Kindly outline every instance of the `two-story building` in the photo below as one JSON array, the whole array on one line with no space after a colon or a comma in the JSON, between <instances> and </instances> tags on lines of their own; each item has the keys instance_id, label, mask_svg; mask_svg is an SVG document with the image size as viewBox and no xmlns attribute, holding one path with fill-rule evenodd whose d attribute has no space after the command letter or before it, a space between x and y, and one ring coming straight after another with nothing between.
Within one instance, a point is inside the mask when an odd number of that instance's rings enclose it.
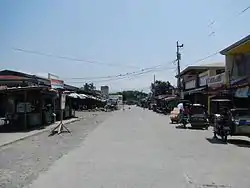
<instances>
[{"instance_id":1,"label":"two-story building","mask_svg":"<svg viewBox=\"0 0 250 188\"><path fill-rule=\"evenodd\" d=\"M207 64L198 66L189 66L181 72L180 77L181 75L182 84L182 88L184 97L182 98L189 100L193 103L200 103L206 106L208 105L208 97L207 93L209 90L207 81L212 77L220 74L224 72L225 71L225 67L224 63L215 63L211 64Z\"/></svg>"},{"instance_id":2,"label":"two-story building","mask_svg":"<svg viewBox=\"0 0 250 188\"><path fill-rule=\"evenodd\" d=\"M250 94L249 90L250 82L250 35L249 35L244 38L238 41L226 48L221 51L220 53L225 56L226 63L225 74L228 88L230 89L232 96L234 99L234 103L236 106L243 107L250 107L249 103L250 101Z\"/></svg>"}]
</instances>

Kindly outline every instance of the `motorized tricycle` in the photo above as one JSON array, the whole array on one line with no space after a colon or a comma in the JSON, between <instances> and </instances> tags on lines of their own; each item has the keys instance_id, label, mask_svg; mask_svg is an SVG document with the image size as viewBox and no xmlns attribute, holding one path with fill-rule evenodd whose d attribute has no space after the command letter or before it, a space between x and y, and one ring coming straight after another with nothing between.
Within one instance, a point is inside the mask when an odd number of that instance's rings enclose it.
<instances>
[{"instance_id":1,"label":"motorized tricycle","mask_svg":"<svg viewBox=\"0 0 250 188\"><path fill-rule=\"evenodd\" d=\"M220 136L223 141L227 141L227 137L231 134L231 127L232 123L231 120L232 118L230 112L232 108L232 101L226 98L222 99L212 99L210 105L211 103L210 120L210 125L213 126L213 133L215 138L218 136L216 135ZM223 113L224 109L229 109L228 113L229 113L227 118L226 119L222 113Z\"/></svg>"},{"instance_id":2,"label":"motorized tricycle","mask_svg":"<svg viewBox=\"0 0 250 188\"><path fill-rule=\"evenodd\" d=\"M246 108L232 108L228 110L228 112L229 114L227 118L223 118L223 115L218 113L214 115L214 119L213 123L214 129L214 136L219 136L223 139L222 140L226 142L229 135L232 136L250 136L250 109Z\"/></svg>"},{"instance_id":3,"label":"motorized tricycle","mask_svg":"<svg viewBox=\"0 0 250 188\"><path fill-rule=\"evenodd\" d=\"M235 109L231 109L232 119L231 132L230 130L231 136L250 136L250 109L246 108L233 108Z\"/></svg>"},{"instance_id":4,"label":"motorized tricycle","mask_svg":"<svg viewBox=\"0 0 250 188\"><path fill-rule=\"evenodd\" d=\"M209 125L209 122L207 110L205 106L200 104L193 104L192 106L191 104L190 111L190 115L189 122L193 128L203 128L208 129Z\"/></svg>"},{"instance_id":5,"label":"motorized tricycle","mask_svg":"<svg viewBox=\"0 0 250 188\"><path fill-rule=\"evenodd\" d=\"M232 122L230 118L225 120L223 116L224 115L216 114L215 120L214 131L214 138L217 138L217 135L220 136L223 141L227 142L227 138L231 133Z\"/></svg>"}]
</instances>

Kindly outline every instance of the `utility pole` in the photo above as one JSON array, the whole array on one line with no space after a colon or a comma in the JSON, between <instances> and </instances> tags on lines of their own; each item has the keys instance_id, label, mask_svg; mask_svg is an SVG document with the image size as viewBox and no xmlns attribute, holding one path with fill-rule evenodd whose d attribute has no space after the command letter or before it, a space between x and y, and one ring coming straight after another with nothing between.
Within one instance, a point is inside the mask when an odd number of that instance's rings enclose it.
<instances>
[{"instance_id":1,"label":"utility pole","mask_svg":"<svg viewBox=\"0 0 250 188\"><path fill-rule=\"evenodd\" d=\"M156 80L155 75L154 73L153 82L153 95L152 93L153 101L151 98L151 103L152 101L155 102L155 84Z\"/></svg>"},{"instance_id":2,"label":"utility pole","mask_svg":"<svg viewBox=\"0 0 250 188\"><path fill-rule=\"evenodd\" d=\"M156 80L156 79L154 74L154 85Z\"/></svg>"},{"instance_id":3,"label":"utility pole","mask_svg":"<svg viewBox=\"0 0 250 188\"><path fill-rule=\"evenodd\" d=\"M177 86L179 95L181 95L181 87L180 72L180 63L181 57L180 48L183 48L184 45L182 43L181 46L177 40L177 46L176 44L177 51L176 56L177 54L177 64L178 76L177 80L178 78L177 82Z\"/></svg>"},{"instance_id":4,"label":"utility pole","mask_svg":"<svg viewBox=\"0 0 250 188\"><path fill-rule=\"evenodd\" d=\"M153 82L154 86L153 95L155 98L155 85L156 79L154 74Z\"/></svg>"}]
</instances>

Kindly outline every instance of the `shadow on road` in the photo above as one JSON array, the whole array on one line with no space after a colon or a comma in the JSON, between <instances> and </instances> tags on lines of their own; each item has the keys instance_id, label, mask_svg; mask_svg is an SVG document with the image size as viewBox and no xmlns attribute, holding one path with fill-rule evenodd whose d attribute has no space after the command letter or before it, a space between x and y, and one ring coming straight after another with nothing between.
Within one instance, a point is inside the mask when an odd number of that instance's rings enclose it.
<instances>
[{"instance_id":1,"label":"shadow on road","mask_svg":"<svg viewBox=\"0 0 250 188\"><path fill-rule=\"evenodd\" d=\"M222 144L226 145L227 143L222 141L221 139L217 138L206 138L206 140L212 144Z\"/></svg>"},{"instance_id":2,"label":"shadow on road","mask_svg":"<svg viewBox=\"0 0 250 188\"><path fill-rule=\"evenodd\" d=\"M238 139L232 139L228 140L228 143L235 145L239 147L245 147L250 148L250 141L246 140Z\"/></svg>"},{"instance_id":3,"label":"shadow on road","mask_svg":"<svg viewBox=\"0 0 250 188\"><path fill-rule=\"evenodd\" d=\"M193 130L199 130L197 131L202 130L203 131L207 129L196 127L188 127L188 129Z\"/></svg>"},{"instance_id":4,"label":"shadow on road","mask_svg":"<svg viewBox=\"0 0 250 188\"><path fill-rule=\"evenodd\" d=\"M176 125L175 128L178 129L186 129L196 131L205 131L205 129L201 128L197 128L191 127L189 126L185 127L182 125Z\"/></svg>"},{"instance_id":5,"label":"shadow on road","mask_svg":"<svg viewBox=\"0 0 250 188\"><path fill-rule=\"evenodd\" d=\"M176 125L175 128L178 129L186 129L188 128L181 125Z\"/></svg>"}]
</instances>

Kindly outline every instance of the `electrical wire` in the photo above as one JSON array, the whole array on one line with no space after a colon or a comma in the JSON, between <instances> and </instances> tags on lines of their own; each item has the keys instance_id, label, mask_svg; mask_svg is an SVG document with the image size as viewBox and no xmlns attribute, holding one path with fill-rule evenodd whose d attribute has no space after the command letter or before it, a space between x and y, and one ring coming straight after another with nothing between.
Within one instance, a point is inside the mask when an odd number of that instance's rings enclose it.
<instances>
[{"instance_id":1,"label":"electrical wire","mask_svg":"<svg viewBox=\"0 0 250 188\"><path fill-rule=\"evenodd\" d=\"M219 54L220 52L221 51L217 51L209 55L195 61L194 60L194 64L196 64L201 62L214 56Z\"/></svg>"},{"instance_id":2,"label":"electrical wire","mask_svg":"<svg viewBox=\"0 0 250 188\"><path fill-rule=\"evenodd\" d=\"M20 48L12 48L12 50L20 52L32 54L42 56L54 58L66 60L71 61L79 62L83 62L92 64L96 64L110 66L117 67L130 68L134 68L132 69L137 68L137 69L140 67L134 66L126 66L118 64L105 63L101 62L88 60L84 59L80 59L72 57L62 56L58 55L54 55L38 51L33 50L29 50Z\"/></svg>"},{"instance_id":3,"label":"electrical wire","mask_svg":"<svg viewBox=\"0 0 250 188\"><path fill-rule=\"evenodd\" d=\"M153 67L144 68L138 71L135 71L122 74L115 75L109 76L93 77L86 77L70 78L63 78L67 80L67 79L74 80L93 80L97 79L110 78L116 78L120 77L127 76L139 73L147 72L149 70L154 70L158 68L159 68L165 64L159 64L161 65L151 66ZM167 62L167 64L173 63L177 60L175 60ZM171 69L173 67L166 67Z\"/></svg>"},{"instance_id":4,"label":"electrical wire","mask_svg":"<svg viewBox=\"0 0 250 188\"><path fill-rule=\"evenodd\" d=\"M246 7L240 11L236 14L231 17L234 18L240 16L245 13L250 9L250 5ZM216 35L216 33L217 32L213 31L209 33L208 37L211 37ZM210 28L217 22L214 20L207 26Z\"/></svg>"},{"instance_id":5,"label":"electrical wire","mask_svg":"<svg viewBox=\"0 0 250 188\"><path fill-rule=\"evenodd\" d=\"M49 57L62 59L70 61L85 62L95 64L99 64L111 66L120 66L122 65L114 64L110 64L93 61L86 60L74 58L72 57L61 56L49 54L43 52L32 50L28 50L20 48L11 48L15 51L17 51L32 54ZM87 80L99 79L108 78L116 78L124 76L126 76L139 73L139 72L143 72L147 70L154 69L159 67L163 65L161 63L160 65L152 66L153 67L144 68L139 71L128 72L128 73L116 75L108 76L94 77L76 78L62 78L68 80L66 79ZM130 66L126 66L124 67L131 68L137 68L139 67ZM171 61L171 63L173 62L175 61Z\"/></svg>"},{"instance_id":6,"label":"electrical wire","mask_svg":"<svg viewBox=\"0 0 250 188\"><path fill-rule=\"evenodd\" d=\"M176 68L169 68L169 67L165 69L160 69L150 70L142 72L137 73L132 75L126 75L122 77L114 78L106 79L102 80L92 81L91 82L95 83L106 82L115 81L124 79L133 78L144 75L148 73L149 73L168 70L174 69ZM85 81L68 81L68 83L85 83Z\"/></svg>"}]
</instances>

